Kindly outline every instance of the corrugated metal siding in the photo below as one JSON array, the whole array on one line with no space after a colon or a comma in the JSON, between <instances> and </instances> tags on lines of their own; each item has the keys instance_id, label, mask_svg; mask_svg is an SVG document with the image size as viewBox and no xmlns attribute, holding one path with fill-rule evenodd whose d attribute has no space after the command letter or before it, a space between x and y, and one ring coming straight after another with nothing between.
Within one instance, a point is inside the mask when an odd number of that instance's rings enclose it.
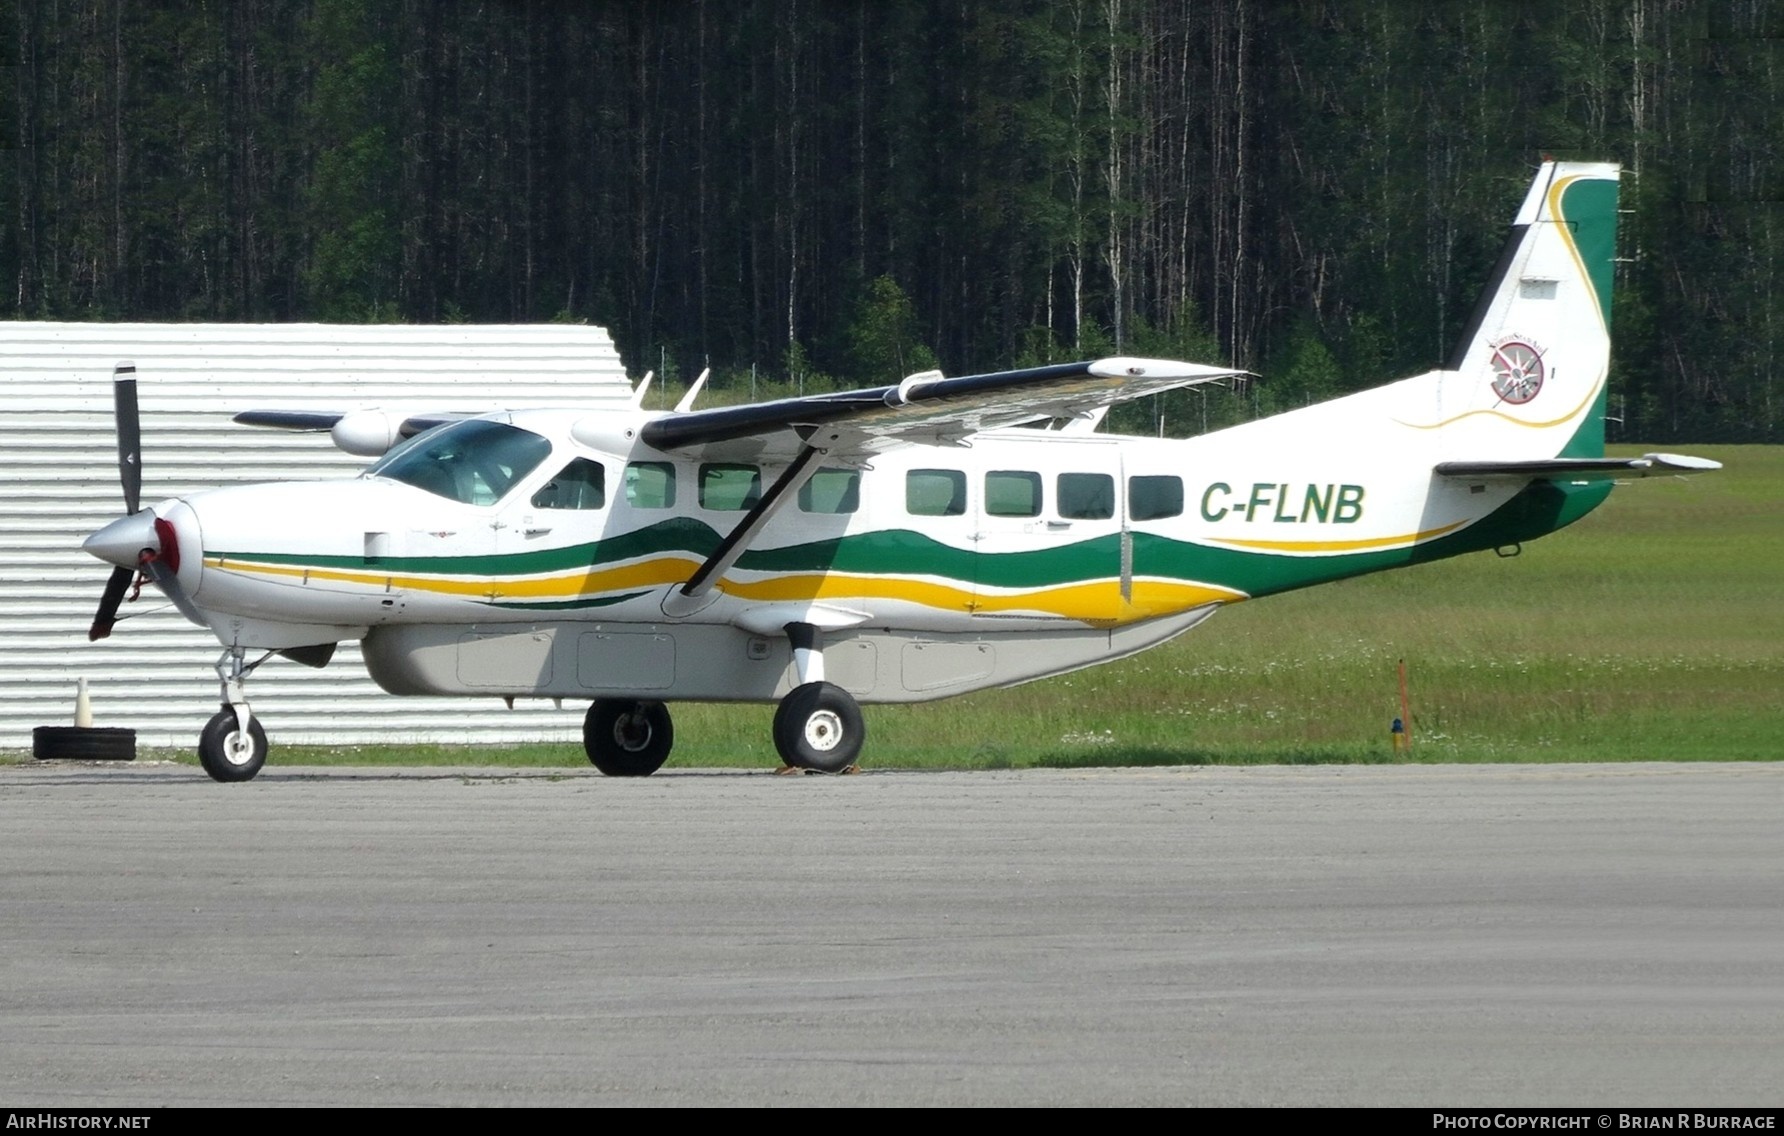
<instances>
[{"instance_id":1,"label":"corrugated metal siding","mask_svg":"<svg viewBox=\"0 0 1784 1136\"><path fill-rule=\"evenodd\" d=\"M0 748L27 749L33 726L71 724L78 677L88 678L96 725L133 727L142 745L190 747L218 704L215 637L188 623L149 587L108 640L90 644L85 636L110 568L79 550L84 537L122 513L112 402L112 367L124 359L136 363L142 412L145 505L214 485L354 474L368 462L337 451L326 436L234 426L231 415L248 408L338 411L379 406L424 411L628 404L631 384L604 329L566 325L409 327L405 326L0 323L0 542L8 568L0 573ZM274 657L250 678L249 695L275 747L282 743L352 744L376 741L509 741L578 738L583 707L521 702L511 712L498 700L397 698L383 693L366 676L355 644L344 644L326 670L314 670Z\"/></svg>"}]
</instances>

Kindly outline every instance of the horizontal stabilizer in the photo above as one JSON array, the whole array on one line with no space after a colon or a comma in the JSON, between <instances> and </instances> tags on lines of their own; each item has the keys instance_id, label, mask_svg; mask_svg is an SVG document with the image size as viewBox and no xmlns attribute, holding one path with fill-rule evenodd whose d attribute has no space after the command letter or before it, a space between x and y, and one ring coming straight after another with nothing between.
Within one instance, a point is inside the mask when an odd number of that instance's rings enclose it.
<instances>
[{"instance_id":1,"label":"horizontal stabilizer","mask_svg":"<svg viewBox=\"0 0 1784 1136\"><path fill-rule=\"evenodd\" d=\"M1594 458L1576 459L1558 458L1509 462L1475 461L1444 462L1435 466L1434 471L1438 476L1475 480L1481 479L1595 481L1687 474L1721 469L1721 463L1691 456L1661 453L1651 453L1635 458Z\"/></svg>"}]
</instances>

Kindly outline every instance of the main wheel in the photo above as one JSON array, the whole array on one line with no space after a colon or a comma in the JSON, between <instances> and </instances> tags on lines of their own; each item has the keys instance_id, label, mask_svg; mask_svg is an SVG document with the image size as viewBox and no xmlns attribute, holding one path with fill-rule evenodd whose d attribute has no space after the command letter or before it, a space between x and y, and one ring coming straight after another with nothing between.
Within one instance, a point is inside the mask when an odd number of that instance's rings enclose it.
<instances>
[{"instance_id":1,"label":"main wheel","mask_svg":"<svg viewBox=\"0 0 1784 1136\"><path fill-rule=\"evenodd\" d=\"M668 708L661 701L599 700L592 704L585 719L584 734L585 750L591 763L604 774L611 776L648 776L662 766L673 747L673 726Z\"/></svg>"},{"instance_id":2,"label":"main wheel","mask_svg":"<svg viewBox=\"0 0 1784 1136\"><path fill-rule=\"evenodd\" d=\"M259 721L250 716L246 736L241 732L234 709L226 705L204 727L198 743L198 752L201 765L212 778L221 782L236 782L249 780L256 776L264 764L268 750L267 738Z\"/></svg>"},{"instance_id":3,"label":"main wheel","mask_svg":"<svg viewBox=\"0 0 1784 1136\"><path fill-rule=\"evenodd\" d=\"M859 754L865 739L865 724L858 705L852 696L840 687L826 682L810 682L795 688L779 704L774 718L773 733L777 750L789 766L830 773L840 772L852 765Z\"/></svg>"}]
</instances>

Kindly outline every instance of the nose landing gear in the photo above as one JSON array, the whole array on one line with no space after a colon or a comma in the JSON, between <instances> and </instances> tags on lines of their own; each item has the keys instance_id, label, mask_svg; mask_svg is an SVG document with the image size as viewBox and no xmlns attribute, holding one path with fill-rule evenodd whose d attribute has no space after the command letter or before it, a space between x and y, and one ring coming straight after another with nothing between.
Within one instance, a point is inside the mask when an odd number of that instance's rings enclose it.
<instances>
[{"instance_id":1,"label":"nose landing gear","mask_svg":"<svg viewBox=\"0 0 1784 1136\"><path fill-rule=\"evenodd\" d=\"M226 649L216 665L221 685L223 703L220 711L209 720L201 733L198 744L199 762L209 776L220 782L237 782L252 779L264 765L268 751L268 742L262 726L253 716L245 696L244 680L255 668L271 656L271 652L252 663L245 663L245 650L239 646Z\"/></svg>"}]
</instances>

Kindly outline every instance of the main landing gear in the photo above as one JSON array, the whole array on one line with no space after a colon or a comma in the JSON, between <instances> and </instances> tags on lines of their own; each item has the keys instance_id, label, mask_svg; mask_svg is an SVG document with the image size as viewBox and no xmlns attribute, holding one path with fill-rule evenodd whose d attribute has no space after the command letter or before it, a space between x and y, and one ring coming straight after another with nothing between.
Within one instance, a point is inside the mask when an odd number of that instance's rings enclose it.
<instances>
[{"instance_id":1,"label":"main landing gear","mask_svg":"<svg viewBox=\"0 0 1784 1136\"><path fill-rule=\"evenodd\" d=\"M856 700L840 687L825 681L803 682L780 701L772 723L776 749L789 768L828 773L841 773L852 767L866 737L863 717ZM619 777L641 777L653 774L665 763L673 745L673 727L669 709L662 702L604 699L593 702L584 721L584 745L589 761L604 775ZM222 724L233 728L233 714L227 707L207 728L207 736ZM258 723L250 719L250 728L258 739L263 758L265 743Z\"/></svg>"},{"instance_id":2,"label":"main landing gear","mask_svg":"<svg viewBox=\"0 0 1784 1136\"><path fill-rule=\"evenodd\" d=\"M840 687L823 680L802 683L781 700L774 717L773 737L778 752L789 767L827 773L841 773L852 767L865 739L865 725L860 709L853 697Z\"/></svg>"},{"instance_id":3,"label":"main landing gear","mask_svg":"<svg viewBox=\"0 0 1784 1136\"><path fill-rule=\"evenodd\" d=\"M776 749L789 768L839 774L852 769L865 741L865 724L859 705L844 688L825 681L818 629L809 624L795 623L786 626L800 683L778 703L771 730ZM604 698L591 704L584 723L584 747L591 764L608 776L647 776L659 769L668 757L673 744L673 729L668 708L662 702Z\"/></svg>"},{"instance_id":4,"label":"main landing gear","mask_svg":"<svg viewBox=\"0 0 1784 1136\"><path fill-rule=\"evenodd\" d=\"M820 630L812 624L795 622L784 626L791 645L799 684L781 700L774 717L773 736L777 750L789 768L839 774L853 768L865 740L865 724L857 702L846 690L825 680Z\"/></svg>"},{"instance_id":5,"label":"main landing gear","mask_svg":"<svg viewBox=\"0 0 1784 1136\"><path fill-rule=\"evenodd\" d=\"M244 679L271 654L247 664L243 647L226 648L215 667L221 683L222 707L208 722L200 735L198 750L201 765L212 778L221 782L237 782L253 779L264 765L268 751L268 742L263 728L253 715L245 697Z\"/></svg>"},{"instance_id":6,"label":"main landing gear","mask_svg":"<svg viewBox=\"0 0 1784 1136\"><path fill-rule=\"evenodd\" d=\"M584 725L585 750L591 763L605 775L639 777L651 775L666 761L673 744L673 727L668 708L660 701L598 700L589 708Z\"/></svg>"}]
</instances>

